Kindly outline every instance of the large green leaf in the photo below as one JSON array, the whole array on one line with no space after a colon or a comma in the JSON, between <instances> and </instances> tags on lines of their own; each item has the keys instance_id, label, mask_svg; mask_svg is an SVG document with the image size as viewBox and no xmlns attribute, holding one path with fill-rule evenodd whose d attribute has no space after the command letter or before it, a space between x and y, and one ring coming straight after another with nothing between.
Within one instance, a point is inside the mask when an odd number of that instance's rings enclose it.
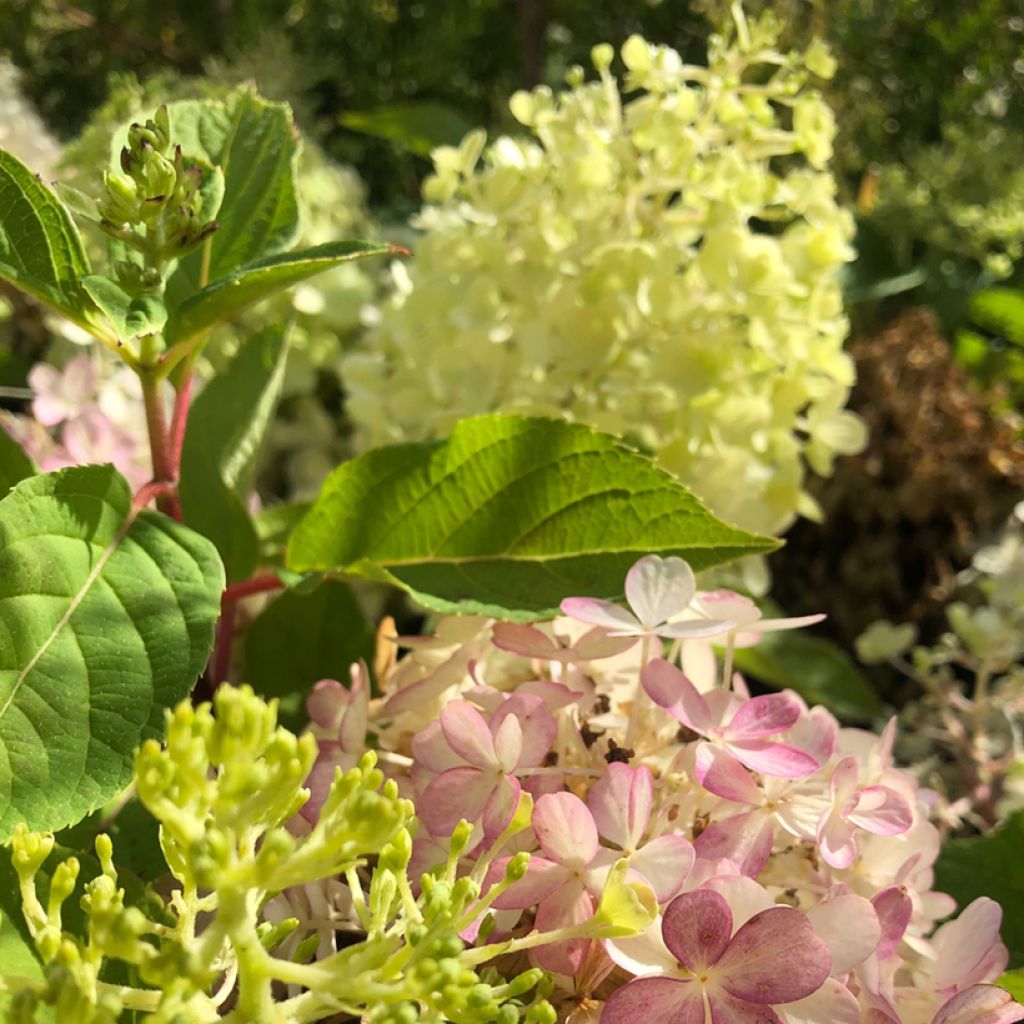
<instances>
[{"instance_id":1,"label":"large green leaf","mask_svg":"<svg viewBox=\"0 0 1024 1024\"><path fill-rule=\"evenodd\" d=\"M318 680L334 678L347 684L349 666L361 659L372 659L375 632L348 586L338 581L326 581L308 594L289 591L276 598L248 629L245 642L244 678L261 696L281 699L280 716L283 723L293 728L300 728L307 719L303 712L303 701Z\"/></svg>"},{"instance_id":2,"label":"large green leaf","mask_svg":"<svg viewBox=\"0 0 1024 1024\"><path fill-rule=\"evenodd\" d=\"M192 405L183 446L179 489L185 522L215 543L224 562L229 583L248 577L259 558L260 541L246 505L263 439L279 400L288 351L286 335L274 328L247 340L224 373L213 379Z\"/></svg>"},{"instance_id":3,"label":"large green leaf","mask_svg":"<svg viewBox=\"0 0 1024 1024\"><path fill-rule=\"evenodd\" d=\"M214 546L190 530L155 512L135 512L127 483L111 466L88 466L36 476L20 483L0 504L0 841L10 836L15 823L25 820L32 829L56 829L79 819L125 787L131 777L133 751L143 739L161 734L163 711L187 694L204 665L211 645L224 578Z\"/></svg>"},{"instance_id":4,"label":"large green leaf","mask_svg":"<svg viewBox=\"0 0 1024 1024\"><path fill-rule=\"evenodd\" d=\"M165 334L169 344L184 344L237 317L242 311L272 294L341 264L364 257L400 251L391 246L359 241L338 241L299 251L281 254L255 261L216 281L187 300L176 310Z\"/></svg>"},{"instance_id":5,"label":"large green leaf","mask_svg":"<svg viewBox=\"0 0 1024 1024\"><path fill-rule=\"evenodd\" d=\"M1007 991L1018 1001L1024 1000L1024 969L1019 969L1005 973L995 983Z\"/></svg>"},{"instance_id":6,"label":"large green leaf","mask_svg":"<svg viewBox=\"0 0 1024 1024\"><path fill-rule=\"evenodd\" d=\"M801 632L790 631L765 634L756 646L735 651L735 664L738 669L771 686L792 689L813 704L822 704L841 718L857 721L869 721L883 712L882 703L853 661L839 648L828 640Z\"/></svg>"},{"instance_id":7,"label":"large green leaf","mask_svg":"<svg viewBox=\"0 0 1024 1024\"><path fill-rule=\"evenodd\" d=\"M93 305L77 285L78 280L90 272L89 261L79 233L67 209L53 191L11 154L0 149L0 278L52 307L68 319L96 334L99 330L92 318Z\"/></svg>"},{"instance_id":8,"label":"large green leaf","mask_svg":"<svg viewBox=\"0 0 1024 1024\"><path fill-rule=\"evenodd\" d=\"M462 421L447 441L401 445L378 449L339 467L330 475L317 501L295 531L288 548L289 569L332 571L397 582L428 606L444 610L535 618L553 612L566 595L588 595L611 599L622 594L625 572L637 558L650 552L683 556L698 570L741 556L772 551L778 542L741 531L715 518L681 483L611 436L558 420L509 416L486 416Z\"/></svg>"},{"instance_id":9,"label":"large green leaf","mask_svg":"<svg viewBox=\"0 0 1024 1024\"><path fill-rule=\"evenodd\" d=\"M945 842L935 865L935 888L953 896L961 909L979 896L989 896L1003 907L1002 937L1010 952L1010 968L1024 966L1024 812L1018 812L1005 821L999 829L983 836Z\"/></svg>"},{"instance_id":10,"label":"large green leaf","mask_svg":"<svg viewBox=\"0 0 1024 1024\"><path fill-rule=\"evenodd\" d=\"M296 242L300 229L295 187L295 166L299 144L290 109L286 104L269 103L244 87L223 103L215 101L195 102L172 109L172 135L181 129L183 154L205 164L223 169L223 195L216 218L219 227L210 240L207 280L217 281L254 260L283 251ZM173 310L199 289L204 253L196 251L184 259L167 285L168 308Z\"/></svg>"},{"instance_id":11,"label":"large green leaf","mask_svg":"<svg viewBox=\"0 0 1024 1024\"><path fill-rule=\"evenodd\" d=\"M0 498L6 495L9 490L22 480L36 474L36 469L32 462L20 446L4 429L0 426Z\"/></svg>"}]
</instances>

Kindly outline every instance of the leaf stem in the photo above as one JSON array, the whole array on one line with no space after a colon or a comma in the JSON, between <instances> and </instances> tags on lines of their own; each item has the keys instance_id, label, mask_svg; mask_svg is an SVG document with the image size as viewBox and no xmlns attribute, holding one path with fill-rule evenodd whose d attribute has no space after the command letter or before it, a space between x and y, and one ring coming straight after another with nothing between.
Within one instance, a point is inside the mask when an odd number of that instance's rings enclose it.
<instances>
[{"instance_id":1,"label":"leaf stem","mask_svg":"<svg viewBox=\"0 0 1024 1024\"><path fill-rule=\"evenodd\" d=\"M211 687L214 691L222 682L227 681L230 673L232 647L237 611L237 604L233 601L226 601L222 600L222 613L217 627L215 644L210 664L209 674Z\"/></svg>"},{"instance_id":2,"label":"leaf stem","mask_svg":"<svg viewBox=\"0 0 1024 1024\"><path fill-rule=\"evenodd\" d=\"M237 583L231 584L226 588L222 597L222 605L234 602L244 597L259 593L272 591L284 588L284 583L278 576L271 574L265 574Z\"/></svg>"}]
</instances>

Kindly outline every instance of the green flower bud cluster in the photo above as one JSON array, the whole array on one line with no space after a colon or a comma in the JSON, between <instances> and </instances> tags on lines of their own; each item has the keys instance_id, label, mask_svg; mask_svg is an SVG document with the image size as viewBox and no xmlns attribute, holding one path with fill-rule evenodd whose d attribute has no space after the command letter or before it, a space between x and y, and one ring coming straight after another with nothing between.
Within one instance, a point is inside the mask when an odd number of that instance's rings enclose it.
<instances>
[{"instance_id":1,"label":"green flower bud cluster","mask_svg":"<svg viewBox=\"0 0 1024 1024\"><path fill-rule=\"evenodd\" d=\"M576 67L561 94L544 87L513 95L509 107L526 134L485 143L482 131L434 152L434 173L426 182L414 259L393 267L394 288L361 349L346 358L341 366L361 447L446 435L462 417L500 410L566 416L637 441L726 518L759 533L781 531L797 513L815 515L818 509L802 485L807 466L828 474L835 456L863 446L863 425L843 407L855 374L842 343L847 332L838 273L852 256L853 218L836 201L836 183L828 168L835 126L832 113L809 79L833 68L820 42L803 54L777 51L778 24L771 17L747 24L739 13L733 36L712 38L707 67L685 65L677 52L633 36L622 48L623 82L615 80L611 46L594 48L595 81Z\"/></svg>"},{"instance_id":2,"label":"green flower bud cluster","mask_svg":"<svg viewBox=\"0 0 1024 1024\"><path fill-rule=\"evenodd\" d=\"M186 253L200 244L216 230L217 222L205 218L209 215L202 190L204 174L202 167L185 163L180 146L173 144L167 106L162 105L151 120L130 125L127 144L120 152L120 171L106 171L103 176L104 192L99 202L100 225L105 231L147 256L147 266L152 269ZM138 288L158 286L159 278L149 279L132 272L134 265L128 260L119 264L121 282Z\"/></svg>"},{"instance_id":3,"label":"green flower bud cluster","mask_svg":"<svg viewBox=\"0 0 1024 1024\"><path fill-rule=\"evenodd\" d=\"M161 846L176 887L157 912L129 904L119 883L110 838L100 834L95 845L101 873L84 887L85 932L77 936L66 929L61 909L75 890L80 864L73 857L55 867L45 905L37 890L37 875L55 846L53 837L18 828L13 843L25 919L45 970L43 983L8 980L10 1021L33 1021L45 1005L59 1024L113 1024L129 1011L153 1024L194 1024L223 1020L238 1024L303 1024L346 1012L377 1024L418 1021L457 1024L552 1024L555 1014L541 993L542 972L533 968L507 981L468 962L459 932L481 891L476 880L424 877L421 896L414 897L407 874L412 851L412 807L383 776L370 752L349 772L338 771L317 823L303 836L285 826L309 796L303 785L317 756L313 736L296 736L277 725L276 702L265 703L248 688L222 686L210 705L184 702L166 716L165 742L148 741L137 751L135 785L141 801L159 822ZM274 923L263 919L263 907L271 895L342 875L348 880L363 939L311 963L318 936L304 937L290 956L276 955L300 924L294 918ZM126 965L139 987L108 981L114 964Z\"/></svg>"}]
</instances>

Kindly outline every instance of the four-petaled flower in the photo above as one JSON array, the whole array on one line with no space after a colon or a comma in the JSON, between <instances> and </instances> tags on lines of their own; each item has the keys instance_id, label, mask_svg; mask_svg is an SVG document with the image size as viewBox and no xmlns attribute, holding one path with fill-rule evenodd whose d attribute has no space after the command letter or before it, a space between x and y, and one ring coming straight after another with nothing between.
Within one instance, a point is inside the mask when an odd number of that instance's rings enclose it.
<instances>
[{"instance_id":1,"label":"four-petaled flower","mask_svg":"<svg viewBox=\"0 0 1024 1024\"><path fill-rule=\"evenodd\" d=\"M518 693L503 701L487 720L471 703L459 700L449 703L436 721L416 735L412 747L418 768L437 774L429 781L417 802L418 815L434 836L449 835L461 818L474 822L481 819L485 837L490 840L501 833L517 808L522 787L517 777L540 765L550 749L557 730L556 722L540 697Z\"/></svg>"},{"instance_id":2,"label":"four-petaled flower","mask_svg":"<svg viewBox=\"0 0 1024 1024\"><path fill-rule=\"evenodd\" d=\"M733 936L733 916L726 898L712 889L699 889L679 896L666 908L662 921L662 939L681 969L676 976L639 977L616 991L606 1003L601 1024L705 1024L709 1016L713 1024L782 1024L771 1006L795 1001L815 993L825 982L831 970L831 957L825 943L815 933L806 916L794 908L778 906L754 914Z\"/></svg>"},{"instance_id":3,"label":"four-petaled flower","mask_svg":"<svg viewBox=\"0 0 1024 1024\"><path fill-rule=\"evenodd\" d=\"M843 869L849 867L857 856L858 850L855 834L858 827L877 835L895 835L905 833L913 822L913 811L905 797L892 788L883 785L859 786L860 765L856 757L848 756L841 759L832 772L829 785L830 804L821 814L817 828L817 844L822 857L832 867Z\"/></svg>"},{"instance_id":4,"label":"four-petaled flower","mask_svg":"<svg viewBox=\"0 0 1024 1024\"><path fill-rule=\"evenodd\" d=\"M686 562L676 557L664 558L650 554L636 562L628 572L625 584L625 593L630 612L611 602L585 597L566 598L561 604L562 611L574 619L607 629L610 637L659 637L676 639L705 638L728 632L736 626L733 621L701 618L682 621L672 621L689 607L696 593L696 582L692 571Z\"/></svg>"},{"instance_id":5,"label":"four-petaled flower","mask_svg":"<svg viewBox=\"0 0 1024 1024\"><path fill-rule=\"evenodd\" d=\"M786 692L755 697L741 702L732 694L724 690L714 690L702 696L679 669L663 659L654 659L644 667L641 677L643 687L652 700L678 721L753 771L784 778L800 778L817 771L820 765L812 755L790 744L765 738L787 731L798 721L804 710L800 701Z\"/></svg>"}]
</instances>

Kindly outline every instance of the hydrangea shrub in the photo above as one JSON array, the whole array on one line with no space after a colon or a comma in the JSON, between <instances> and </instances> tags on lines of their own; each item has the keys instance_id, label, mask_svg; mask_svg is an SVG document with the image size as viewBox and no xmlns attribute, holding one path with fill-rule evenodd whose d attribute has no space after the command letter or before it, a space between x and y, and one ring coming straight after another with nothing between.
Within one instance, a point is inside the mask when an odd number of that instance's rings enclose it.
<instances>
[{"instance_id":1,"label":"hydrangea shrub","mask_svg":"<svg viewBox=\"0 0 1024 1024\"><path fill-rule=\"evenodd\" d=\"M625 75L617 81L608 45L593 50L597 81L575 68L563 93L543 88L514 95L509 106L527 134L486 143L481 132L470 133L459 147L434 151L434 173L426 182L414 258L393 267L393 292L376 313L364 345L341 364L361 445L444 435L460 417L495 410L564 415L637 440L727 519L761 532L778 532L799 513L814 514L814 504L801 488L806 466L827 474L835 454L856 451L864 438L858 421L842 409L855 375L841 344L847 332L838 274L852 254L853 219L835 200L836 184L827 167L835 128L831 112L809 80L831 72L832 61L819 43L800 55L776 50L777 27L770 18L748 25L740 18L733 36L712 38L707 67L685 65L677 53L634 36L621 49Z\"/></svg>"}]
</instances>

